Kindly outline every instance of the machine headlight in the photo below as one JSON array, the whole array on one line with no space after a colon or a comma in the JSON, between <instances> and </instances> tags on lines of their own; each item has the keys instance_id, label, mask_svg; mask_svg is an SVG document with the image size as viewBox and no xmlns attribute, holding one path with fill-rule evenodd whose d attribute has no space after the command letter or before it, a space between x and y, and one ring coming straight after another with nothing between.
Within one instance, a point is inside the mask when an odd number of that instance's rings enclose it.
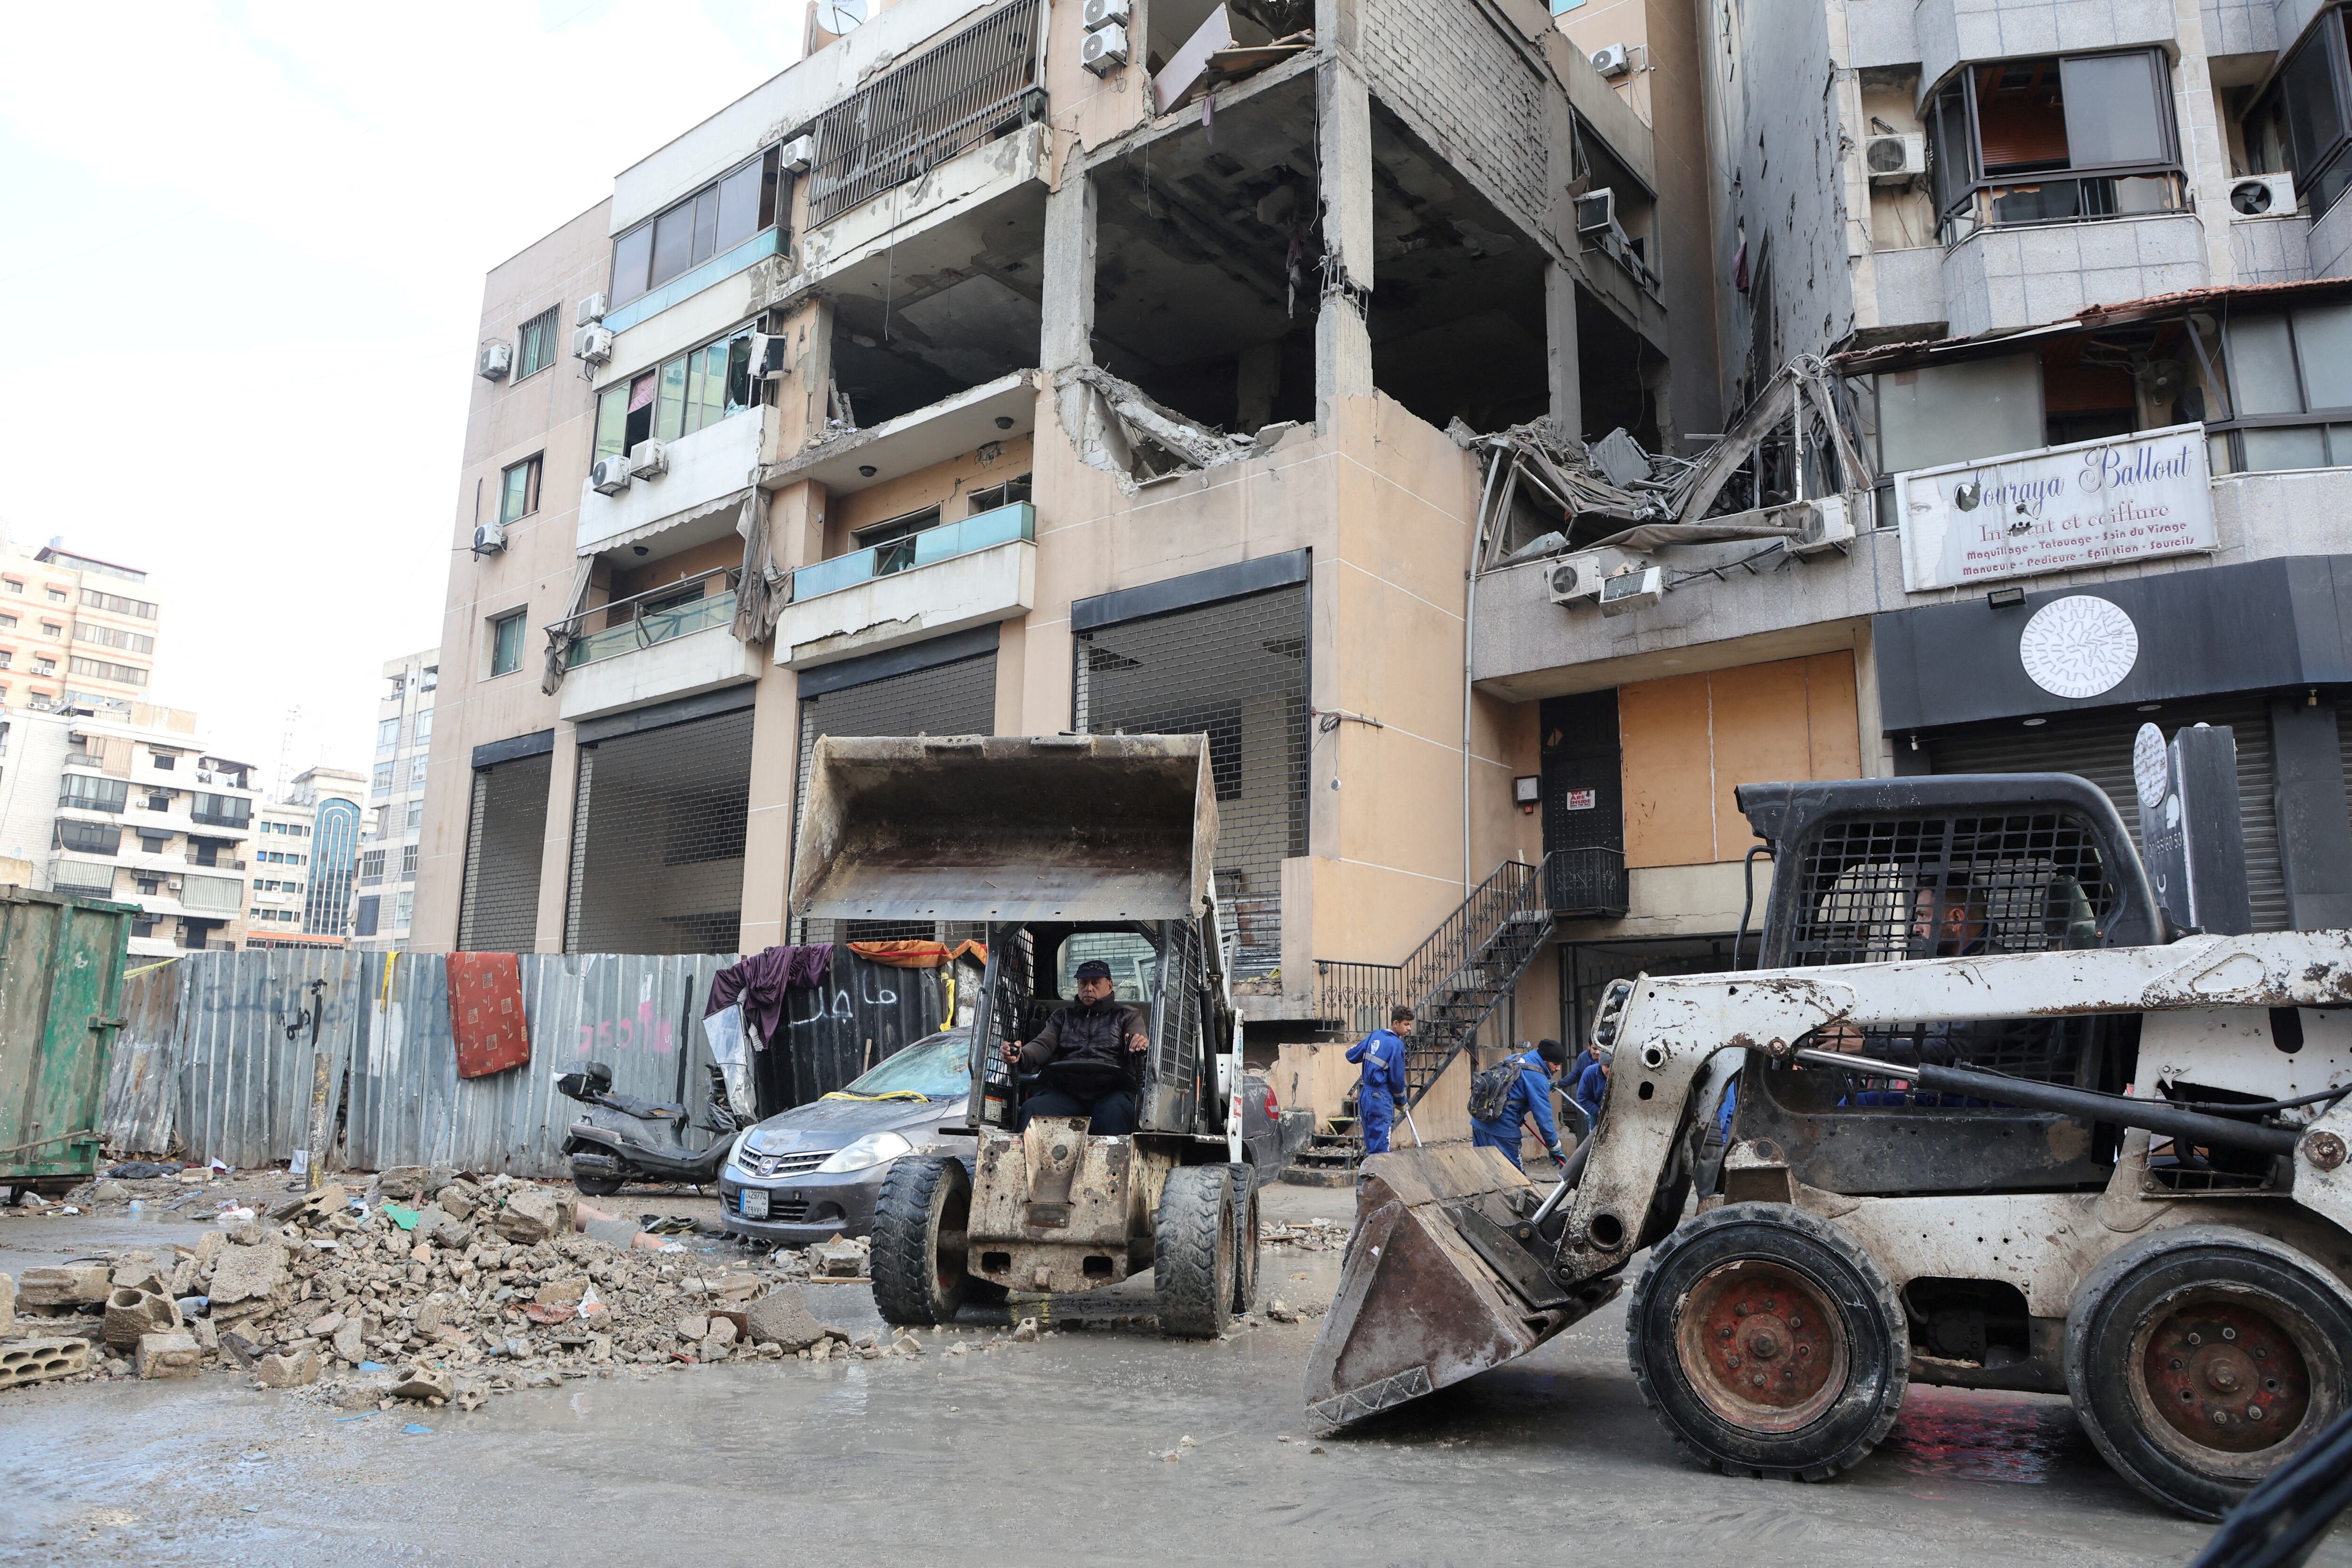
<instances>
[{"instance_id":1,"label":"machine headlight","mask_svg":"<svg viewBox=\"0 0 2352 1568\"><path fill-rule=\"evenodd\" d=\"M866 1169L911 1152L913 1146L907 1138L894 1131L880 1131L863 1135L833 1153L817 1168L821 1173L840 1173Z\"/></svg>"},{"instance_id":2,"label":"machine headlight","mask_svg":"<svg viewBox=\"0 0 2352 1568\"><path fill-rule=\"evenodd\" d=\"M725 1164L729 1173L740 1179L744 1173L741 1165L745 1145L757 1129L745 1129L734 1139L726 1158Z\"/></svg>"}]
</instances>

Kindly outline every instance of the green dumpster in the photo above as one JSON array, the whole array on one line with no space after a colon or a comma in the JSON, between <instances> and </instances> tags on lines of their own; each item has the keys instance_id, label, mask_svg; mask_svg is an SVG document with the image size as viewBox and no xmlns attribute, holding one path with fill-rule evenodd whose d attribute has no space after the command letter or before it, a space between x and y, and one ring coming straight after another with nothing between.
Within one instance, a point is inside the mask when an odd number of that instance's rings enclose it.
<instances>
[{"instance_id":1,"label":"green dumpster","mask_svg":"<svg viewBox=\"0 0 2352 1568\"><path fill-rule=\"evenodd\" d=\"M0 885L0 1184L61 1190L95 1173L100 1153L100 1111L108 1077L108 1054L116 1030L130 923L137 906Z\"/></svg>"}]
</instances>

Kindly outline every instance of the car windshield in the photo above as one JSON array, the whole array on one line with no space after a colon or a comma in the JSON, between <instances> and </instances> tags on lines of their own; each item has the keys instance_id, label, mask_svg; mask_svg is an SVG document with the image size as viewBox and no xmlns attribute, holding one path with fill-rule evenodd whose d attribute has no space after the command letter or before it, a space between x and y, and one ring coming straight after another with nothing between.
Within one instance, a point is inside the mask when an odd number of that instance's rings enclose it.
<instances>
[{"instance_id":1,"label":"car windshield","mask_svg":"<svg viewBox=\"0 0 2352 1568\"><path fill-rule=\"evenodd\" d=\"M936 1036L905 1048L846 1086L848 1092L866 1096L914 1090L933 1100L960 1098L969 1093L970 1075L967 1037L961 1031Z\"/></svg>"}]
</instances>

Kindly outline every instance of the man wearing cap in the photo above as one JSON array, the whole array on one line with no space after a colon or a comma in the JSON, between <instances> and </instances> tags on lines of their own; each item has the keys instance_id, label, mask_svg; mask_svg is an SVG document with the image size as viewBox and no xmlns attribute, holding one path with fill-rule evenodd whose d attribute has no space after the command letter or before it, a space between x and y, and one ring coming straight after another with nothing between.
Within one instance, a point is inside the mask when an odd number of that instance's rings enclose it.
<instances>
[{"instance_id":1,"label":"man wearing cap","mask_svg":"<svg viewBox=\"0 0 2352 1568\"><path fill-rule=\"evenodd\" d=\"M1037 1115L1087 1118L1094 1134L1131 1134L1136 1129L1137 1103L1149 1042L1140 1008L1112 1002L1114 984L1108 964L1098 958L1081 962L1075 973L1077 1000L1057 1010L1037 1035L1024 1045L1007 1040L1002 1054L1022 1072L1037 1072L1040 1085L1021 1104L1020 1124Z\"/></svg>"}]
</instances>

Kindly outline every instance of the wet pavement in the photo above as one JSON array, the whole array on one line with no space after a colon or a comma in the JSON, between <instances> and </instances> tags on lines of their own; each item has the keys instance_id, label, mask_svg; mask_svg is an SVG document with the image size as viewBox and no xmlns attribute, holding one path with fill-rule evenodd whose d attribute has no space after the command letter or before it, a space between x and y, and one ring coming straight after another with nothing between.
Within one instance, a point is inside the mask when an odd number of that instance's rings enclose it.
<instances>
[{"instance_id":1,"label":"wet pavement","mask_svg":"<svg viewBox=\"0 0 2352 1568\"><path fill-rule=\"evenodd\" d=\"M1727 1479L1684 1461L1642 1405L1624 1362L1622 1306L1595 1316L1528 1359L1334 1436L1316 1437L1304 1423L1299 1385L1316 1323L1267 1324L1214 1344L1175 1344L1115 1319L1148 1301L1148 1283L1057 1305L1052 1338L982 1351L1002 1326L924 1334L920 1360L732 1365L597 1379L500 1398L483 1410L348 1415L220 1376L171 1385L116 1383L0 1393L0 1449L10 1455L10 1500L0 1511L0 1563L349 1565L674 1562L1005 1563L1560 1563L2137 1564L2186 1563L2209 1531L2156 1510L2106 1470L2061 1400L1919 1389L1881 1451L1844 1479L1817 1487ZM1265 1293L1299 1303L1328 1300L1339 1252L1267 1251ZM879 1325L865 1286L810 1288L818 1316L857 1331ZM1268 1219L1345 1215L1347 1194L1276 1188ZM2315 1562L2352 1568L2352 1529L2341 1529Z\"/></svg>"}]
</instances>

